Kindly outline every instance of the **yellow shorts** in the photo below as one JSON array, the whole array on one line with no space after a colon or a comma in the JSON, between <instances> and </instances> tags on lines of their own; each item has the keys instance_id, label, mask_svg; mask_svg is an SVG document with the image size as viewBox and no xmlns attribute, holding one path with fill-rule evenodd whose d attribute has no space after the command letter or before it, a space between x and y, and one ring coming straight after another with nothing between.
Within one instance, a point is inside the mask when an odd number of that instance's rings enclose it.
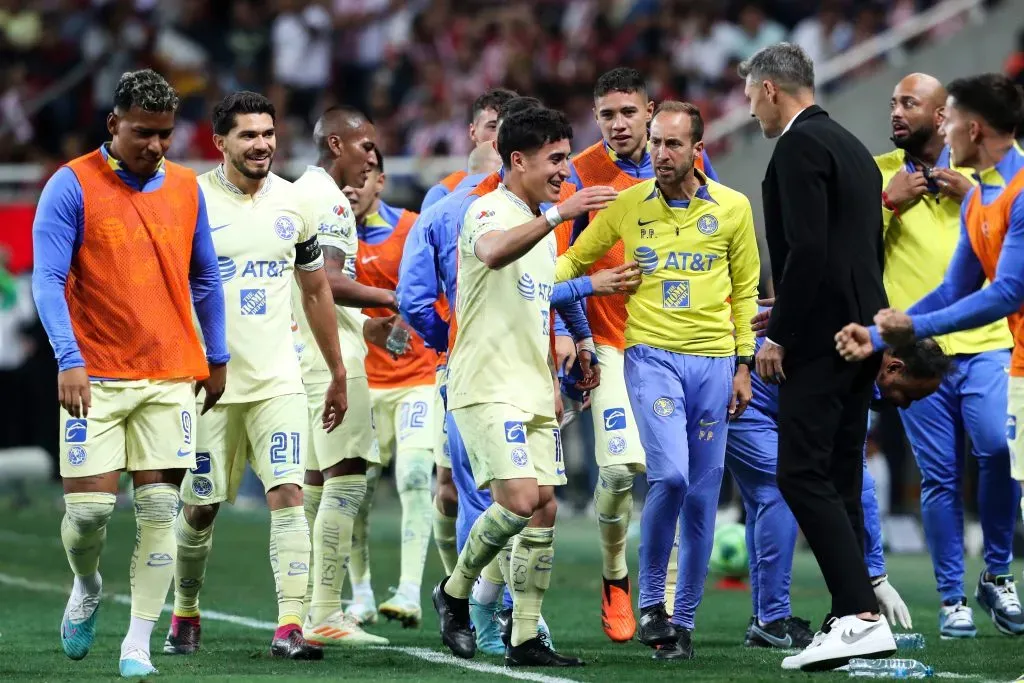
<instances>
[{"instance_id":1,"label":"yellow shorts","mask_svg":"<svg viewBox=\"0 0 1024 683\"><path fill-rule=\"evenodd\" d=\"M445 367L440 367L436 374L434 404L434 414L435 426L434 430L435 440L434 450L435 466L451 470L452 466L447 439L447 431L445 421L445 404L441 394L446 384L447 372Z\"/></svg>"},{"instance_id":2,"label":"yellow shorts","mask_svg":"<svg viewBox=\"0 0 1024 683\"><path fill-rule=\"evenodd\" d=\"M88 418L72 418L66 410L60 408L60 473L63 478L75 478L99 475L122 470L136 471L190 468L195 466L195 403L192 380L173 381L94 381L90 383L91 405Z\"/></svg>"},{"instance_id":3,"label":"yellow shorts","mask_svg":"<svg viewBox=\"0 0 1024 683\"><path fill-rule=\"evenodd\" d=\"M186 504L199 505L234 501L248 460L267 491L284 484L303 484L309 430L306 394L283 395L252 403L218 404L199 419L197 452L195 468L187 472L181 488L181 498Z\"/></svg>"},{"instance_id":4,"label":"yellow shorts","mask_svg":"<svg viewBox=\"0 0 1024 683\"><path fill-rule=\"evenodd\" d=\"M457 408L452 412L467 451L476 484L479 489L486 489L492 480L522 479L535 479L540 486L560 486L566 483L565 470L558 424L555 418L530 414L508 404L486 403Z\"/></svg>"},{"instance_id":5,"label":"yellow shorts","mask_svg":"<svg viewBox=\"0 0 1024 683\"><path fill-rule=\"evenodd\" d=\"M328 382L306 385L309 426L311 437L305 465L306 470L324 470L344 460L351 459L363 459L370 463L380 463L380 457L372 425L372 415L370 393L367 378L363 376L347 379L347 390L348 408L340 425L330 434L322 428L322 415Z\"/></svg>"},{"instance_id":6,"label":"yellow shorts","mask_svg":"<svg viewBox=\"0 0 1024 683\"><path fill-rule=\"evenodd\" d=\"M1009 448L1011 464L1011 477L1018 481L1024 481L1024 433L1020 430L1024 430L1024 377L1009 376L1008 381L1008 403L1006 433Z\"/></svg>"},{"instance_id":7,"label":"yellow shorts","mask_svg":"<svg viewBox=\"0 0 1024 683\"><path fill-rule=\"evenodd\" d=\"M387 466L398 448L432 451L434 447L434 388L431 384L383 389L370 389L375 431L380 449L380 461L383 466Z\"/></svg>"},{"instance_id":8,"label":"yellow shorts","mask_svg":"<svg viewBox=\"0 0 1024 683\"><path fill-rule=\"evenodd\" d=\"M623 352L612 346L598 345L596 349L601 372L601 383L591 394L591 408L593 424L596 461L599 467L610 465L627 465L635 473L646 472L645 456L625 385Z\"/></svg>"}]
</instances>

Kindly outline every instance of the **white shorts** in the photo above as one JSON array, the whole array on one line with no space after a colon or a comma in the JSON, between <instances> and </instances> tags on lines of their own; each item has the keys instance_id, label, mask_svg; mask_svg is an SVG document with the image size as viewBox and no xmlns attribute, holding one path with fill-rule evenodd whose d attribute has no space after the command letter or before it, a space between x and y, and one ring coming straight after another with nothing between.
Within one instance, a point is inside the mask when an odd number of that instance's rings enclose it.
<instances>
[{"instance_id":1,"label":"white shorts","mask_svg":"<svg viewBox=\"0 0 1024 683\"><path fill-rule=\"evenodd\" d=\"M646 472L645 455L631 408L624 377L624 354L615 347L607 345L598 345L596 349L601 372L601 383L591 394L591 408L594 430L596 460L599 467L610 465L628 465L633 473Z\"/></svg>"},{"instance_id":2,"label":"white shorts","mask_svg":"<svg viewBox=\"0 0 1024 683\"><path fill-rule=\"evenodd\" d=\"M538 416L523 411L511 405L499 403L485 403L458 408L452 412L467 451L475 483L479 489L486 489L492 481L525 478L536 479L539 486L560 486L566 483L565 470L558 424L554 417Z\"/></svg>"},{"instance_id":3,"label":"white shorts","mask_svg":"<svg viewBox=\"0 0 1024 683\"><path fill-rule=\"evenodd\" d=\"M370 393L367 378L363 376L347 379L347 393L348 407L341 424L328 434L322 427L323 400L330 382L306 384L309 427L311 437L305 465L306 470L323 471L346 459L362 459L370 463L380 463L378 446L374 435Z\"/></svg>"},{"instance_id":4,"label":"white shorts","mask_svg":"<svg viewBox=\"0 0 1024 683\"><path fill-rule=\"evenodd\" d=\"M1006 435L1009 448L1011 463L1011 477L1018 481L1024 481L1024 433L1020 432L1024 429L1024 377L1009 376L1008 381L1008 403L1006 429Z\"/></svg>"},{"instance_id":5,"label":"white shorts","mask_svg":"<svg viewBox=\"0 0 1024 683\"><path fill-rule=\"evenodd\" d=\"M252 403L218 404L199 419L197 452L195 468L187 472L181 488L182 501L192 505L204 505L235 500L248 461L267 491L284 484L303 484L309 431L306 394L283 395Z\"/></svg>"},{"instance_id":6,"label":"white shorts","mask_svg":"<svg viewBox=\"0 0 1024 683\"><path fill-rule=\"evenodd\" d=\"M373 414L373 422L379 446L381 464L386 467L398 448L433 451L435 422L434 417L434 385L420 385L382 389L370 389Z\"/></svg>"},{"instance_id":7,"label":"white shorts","mask_svg":"<svg viewBox=\"0 0 1024 683\"><path fill-rule=\"evenodd\" d=\"M447 438L447 432L445 420L445 403L442 397L442 392L445 387L447 375L446 367L442 366L437 370L435 382L434 411L434 419L435 423L434 432L435 439L434 452L434 460L437 467L445 468L450 470L452 466Z\"/></svg>"},{"instance_id":8,"label":"white shorts","mask_svg":"<svg viewBox=\"0 0 1024 683\"><path fill-rule=\"evenodd\" d=\"M91 405L88 418L74 418L64 409L60 408L60 473L63 478L80 478L124 470L137 471L191 468L195 466L195 403L192 380L174 381L95 381L90 383Z\"/></svg>"}]
</instances>

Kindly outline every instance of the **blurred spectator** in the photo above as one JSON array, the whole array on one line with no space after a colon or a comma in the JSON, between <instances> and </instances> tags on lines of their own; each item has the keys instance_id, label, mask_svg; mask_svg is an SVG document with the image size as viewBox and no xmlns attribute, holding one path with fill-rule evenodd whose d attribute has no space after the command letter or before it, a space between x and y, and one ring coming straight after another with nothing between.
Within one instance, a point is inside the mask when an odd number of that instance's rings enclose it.
<instances>
[{"instance_id":1,"label":"blurred spectator","mask_svg":"<svg viewBox=\"0 0 1024 683\"><path fill-rule=\"evenodd\" d=\"M1018 32L1016 49L1008 57L1004 66L1004 71L1008 77L1014 80L1019 86L1024 87L1024 27ZM1018 134L1024 134L1024 130L1019 130Z\"/></svg>"},{"instance_id":2,"label":"blurred spectator","mask_svg":"<svg viewBox=\"0 0 1024 683\"><path fill-rule=\"evenodd\" d=\"M826 0L820 4L816 13L800 22L794 29L791 40L802 47L816 64L822 64L850 47L853 40L853 28L843 17L840 4L837 0Z\"/></svg>"},{"instance_id":3,"label":"blurred spectator","mask_svg":"<svg viewBox=\"0 0 1024 683\"><path fill-rule=\"evenodd\" d=\"M734 48L734 54L742 60L748 58L761 48L780 42L786 38L786 31L779 23L767 18L760 3L756 2L748 2L740 10L738 20L740 30L738 41Z\"/></svg>"},{"instance_id":4,"label":"blurred spectator","mask_svg":"<svg viewBox=\"0 0 1024 683\"><path fill-rule=\"evenodd\" d=\"M299 115L308 122L318 116L319 100L330 79L331 74L332 20L331 15L321 2L304 3L299 0L279 0L278 5L280 12L274 20L271 32L273 60L273 74L278 83L286 87L288 99L287 112Z\"/></svg>"}]
</instances>

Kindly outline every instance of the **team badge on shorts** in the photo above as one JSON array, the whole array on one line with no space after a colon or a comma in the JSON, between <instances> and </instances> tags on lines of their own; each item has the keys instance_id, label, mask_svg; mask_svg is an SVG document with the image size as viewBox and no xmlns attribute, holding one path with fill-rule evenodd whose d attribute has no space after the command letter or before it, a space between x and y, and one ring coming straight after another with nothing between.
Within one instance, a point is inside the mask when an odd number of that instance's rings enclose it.
<instances>
[{"instance_id":1,"label":"team badge on shorts","mask_svg":"<svg viewBox=\"0 0 1024 683\"><path fill-rule=\"evenodd\" d=\"M281 216L275 221L274 228L276 233L281 239L288 240L292 239L294 236L296 231L295 226L291 219L287 216Z\"/></svg>"},{"instance_id":2,"label":"team badge on shorts","mask_svg":"<svg viewBox=\"0 0 1024 683\"><path fill-rule=\"evenodd\" d=\"M213 491L213 483L209 478L201 476L194 476L191 487L193 492L197 497L202 498L209 497Z\"/></svg>"},{"instance_id":3,"label":"team badge on shorts","mask_svg":"<svg viewBox=\"0 0 1024 683\"><path fill-rule=\"evenodd\" d=\"M606 409L603 413L604 425L605 431L611 431L626 429L626 414L624 409L620 407Z\"/></svg>"},{"instance_id":4,"label":"team badge on shorts","mask_svg":"<svg viewBox=\"0 0 1024 683\"><path fill-rule=\"evenodd\" d=\"M607 445L609 453L613 455L619 455L625 451L626 445L625 439L619 436L616 436L609 439Z\"/></svg>"},{"instance_id":5,"label":"team badge on shorts","mask_svg":"<svg viewBox=\"0 0 1024 683\"><path fill-rule=\"evenodd\" d=\"M524 444L526 443L526 433L523 423L518 421L506 421L504 424L506 442Z\"/></svg>"},{"instance_id":6,"label":"team badge on shorts","mask_svg":"<svg viewBox=\"0 0 1024 683\"><path fill-rule=\"evenodd\" d=\"M522 468L526 466L528 462L528 457L525 449L518 447L513 449L510 456L513 464L517 467Z\"/></svg>"},{"instance_id":7,"label":"team badge on shorts","mask_svg":"<svg viewBox=\"0 0 1024 683\"><path fill-rule=\"evenodd\" d=\"M718 230L718 222L716 217L711 214L704 214L698 218L697 224L697 228L699 232L705 235L712 235Z\"/></svg>"},{"instance_id":8,"label":"team badge on shorts","mask_svg":"<svg viewBox=\"0 0 1024 683\"><path fill-rule=\"evenodd\" d=\"M656 415L663 417L667 417L673 414L675 407L674 402L671 398L664 397L656 399L653 405L653 410Z\"/></svg>"},{"instance_id":9,"label":"team badge on shorts","mask_svg":"<svg viewBox=\"0 0 1024 683\"><path fill-rule=\"evenodd\" d=\"M87 438L87 420L79 418L71 418L66 421L64 439L65 443L84 443Z\"/></svg>"},{"instance_id":10,"label":"team badge on shorts","mask_svg":"<svg viewBox=\"0 0 1024 683\"><path fill-rule=\"evenodd\" d=\"M1005 431L1006 431L1006 440L1015 440L1016 436L1016 418L1012 414L1007 416Z\"/></svg>"},{"instance_id":11,"label":"team badge on shorts","mask_svg":"<svg viewBox=\"0 0 1024 683\"><path fill-rule=\"evenodd\" d=\"M84 464L87 458L87 453L86 449L80 446L75 446L70 448L67 454L67 458L70 465L77 466Z\"/></svg>"}]
</instances>

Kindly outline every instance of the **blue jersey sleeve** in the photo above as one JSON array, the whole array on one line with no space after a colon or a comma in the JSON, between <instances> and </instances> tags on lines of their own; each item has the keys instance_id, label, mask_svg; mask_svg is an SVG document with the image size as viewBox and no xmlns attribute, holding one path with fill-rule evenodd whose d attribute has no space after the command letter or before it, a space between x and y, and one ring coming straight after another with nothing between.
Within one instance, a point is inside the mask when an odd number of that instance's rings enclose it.
<instances>
[{"instance_id":1,"label":"blue jersey sleeve","mask_svg":"<svg viewBox=\"0 0 1024 683\"><path fill-rule=\"evenodd\" d=\"M959 246L947 271L947 276L957 278L950 290L957 294L966 289L972 278L976 292L963 296L947 307L930 313L912 316L915 335L919 337L936 336L962 330L972 329L998 320L1018 310L1024 303L1024 193L1015 199L1010 212L1010 222L1001 250L994 278L987 287L979 289L984 279L980 275L980 264L972 249L969 258Z\"/></svg>"},{"instance_id":2,"label":"blue jersey sleeve","mask_svg":"<svg viewBox=\"0 0 1024 683\"><path fill-rule=\"evenodd\" d=\"M447 351L448 326L433 307L439 296L440 289L436 262L437 253L428 235L432 231L431 220L437 215L438 211L430 211L421 215L411 228L406 240L400 267L396 296L400 313L405 320L424 340L429 347L439 352Z\"/></svg>"},{"instance_id":3,"label":"blue jersey sleeve","mask_svg":"<svg viewBox=\"0 0 1024 683\"><path fill-rule=\"evenodd\" d=\"M219 272L218 261L211 234L206 203L202 189L198 187L198 198L199 206L194 235L189 277L192 299L206 345L208 363L215 365L226 364L230 358L226 343L225 305L224 294Z\"/></svg>"},{"instance_id":4,"label":"blue jersey sleeve","mask_svg":"<svg viewBox=\"0 0 1024 683\"><path fill-rule=\"evenodd\" d=\"M421 214L449 194L449 191L447 187L441 183L437 183L427 191L421 204L420 211Z\"/></svg>"},{"instance_id":5,"label":"blue jersey sleeve","mask_svg":"<svg viewBox=\"0 0 1024 683\"><path fill-rule=\"evenodd\" d=\"M72 326L65 290L72 259L82 241L84 220L82 187L71 169L62 166L47 182L39 198L33 226L34 269L32 279L33 296L39 316L53 348L60 371L85 366Z\"/></svg>"},{"instance_id":6,"label":"blue jersey sleeve","mask_svg":"<svg viewBox=\"0 0 1024 683\"><path fill-rule=\"evenodd\" d=\"M589 276L581 276L568 281L555 283L552 295L551 305L556 307L571 303L575 301L579 301L593 294L593 287Z\"/></svg>"},{"instance_id":7,"label":"blue jersey sleeve","mask_svg":"<svg viewBox=\"0 0 1024 683\"><path fill-rule=\"evenodd\" d=\"M557 312L561 315L572 337L576 342L593 336L584 312L582 302L576 301L565 305L556 307Z\"/></svg>"},{"instance_id":8,"label":"blue jersey sleeve","mask_svg":"<svg viewBox=\"0 0 1024 683\"><path fill-rule=\"evenodd\" d=\"M555 336L570 336L569 332L562 317L556 310L554 316L554 332Z\"/></svg>"},{"instance_id":9,"label":"blue jersey sleeve","mask_svg":"<svg viewBox=\"0 0 1024 683\"><path fill-rule=\"evenodd\" d=\"M702 157L705 175L710 179L719 183L719 178L711 163L711 161L706 151L702 151Z\"/></svg>"}]
</instances>

